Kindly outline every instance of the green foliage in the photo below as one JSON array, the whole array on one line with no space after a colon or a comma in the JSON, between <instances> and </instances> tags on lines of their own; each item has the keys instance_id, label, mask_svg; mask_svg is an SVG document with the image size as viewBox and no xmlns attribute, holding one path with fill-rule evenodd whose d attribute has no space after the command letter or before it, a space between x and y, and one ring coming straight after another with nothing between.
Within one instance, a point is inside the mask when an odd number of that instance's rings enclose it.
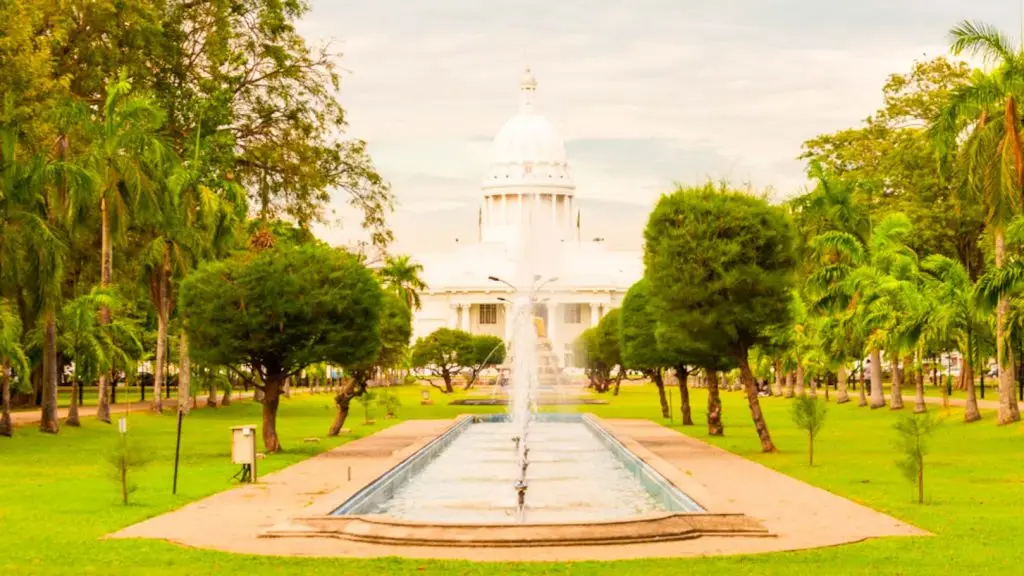
<instances>
[{"instance_id":1,"label":"green foliage","mask_svg":"<svg viewBox=\"0 0 1024 576\"><path fill-rule=\"evenodd\" d=\"M386 389L382 389L378 395L378 402L386 411L387 417L397 417L398 413L398 409L402 404L399 396Z\"/></svg>"},{"instance_id":2,"label":"green foliage","mask_svg":"<svg viewBox=\"0 0 1024 576\"><path fill-rule=\"evenodd\" d=\"M420 292L427 289L427 285L421 278L423 271L423 265L411 261L410 256L388 256L379 272L383 285L401 298L410 309L419 310L421 306Z\"/></svg>"},{"instance_id":3,"label":"green foliage","mask_svg":"<svg viewBox=\"0 0 1024 576\"><path fill-rule=\"evenodd\" d=\"M791 417L796 427L807 433L809 442L809 464L813 466L814 450L814 440L824 425L827 412L827 405L813 396L798 396L793 399L791 409Z\"/></svg>"},{"instance_id":4,"label":"green foliage","mask_svg":"<svg viewBox=\"0 0 1024 576\"><path fill-rule=\"evenodd\" d=\"M373 363L378 368L392 368L402 362L407 352L412 332L412 317L410 309L400 297L392 293L384 292L382 296L382 307L380 317L380 350Z\"/></svg>"},{"instance_id":5,"label":"green foliage","mask_svg":"<svg viewBox=\"0 0 1024 576\"><path fill-rule=\"evenodd\" d=\"M898 420L894 427L898 435L897 449L902 453L902 458L896 462L898 467L906 479L915 484L918 489L918 503L924 503L924 458L929 452L928 440L934 432L939 423L932 413L924 413L904 416Z\"/></svg>"},{"instance_id":6,"label":"green foliage","mask_svg":"<svg viewBox=\"0 0 1024 576\"><path fill-rule=\"evenodd\" d=\"M381 289L372 274L353 256L343 251L319 245L268 249L258 254L241 254L228 260L204 265L182 282L179 307L192 343L192 353L197 360L215 366L236 367L245 364L259 374L261 381L282 380L312 364L322 362L344 366L353 366L372 362L380 350Z\"/></svg>"},{"instance_id":7,"label":"green foliage","mask_svg":"<svg viewBox=\"0 0 1024 576\"><path fill-rule=\"evenodd\" d=\"M413 346L411 353L411 361L414 368L427 371L434 375L442 378L446 386L442 389L447 393L452 392L452 377L466 366L466 361L474 358L475 350L473 344L473 336L467 332L461 330L446 328L439 328L427 336L418 338Z\"/></svg>"},{"instance_id":8,"label":"green foliage","mask_svg":"<svg viewBox=\"0 0 1024 576\"><path fill-rule=\"evenodd\" d=\"M747 194L708 184L701 187L681 188L661 199L651 215L645 230L645 276L651 284L651 299L666 330L686 335L690 341L707 342L713 349L743 358L751 346L768 341L770 328L788 323L790 316L790 291L794 283L794 231L792 223L783 211Z\"/></svg>"},{"instance_id":9,"label":"green foliage","mask_svg":"<svg viewBox=\"0 0 1024 576\"><path fill-rule=\"evenodd\" d=\"M658 319L650 302L650 283L645 279L641 279L632 286L624 297L621 309L621 355L624 366L628 369L637 370L651 370L667 368L674 366L672 360L658 344L656 332L658 323Z\"/></svg>"},{"instance_id":10,"label":"green foliage","mask_svg":"<svg viewBox=\"0 0 1024 576\"><path fill-rule=\"evenodd\" d=\"M577 365L583 367L590 381L590 385L598 392L605 392L609 390L612 382L611 371L622 364L620 347L621 313L619 309L612 309L599 322L597 326L584 330L573 343L574 361Z\"/></svg>"},{"instance_id":11,"label":"green foliage","mask_svg":"<svg viewBox=\"0 0 1024 576\"><path fill-rule=\"evenodd\" d=\"M372 424L372 410L378 402L378 394L370 389L366 389L356 396L357 401L362 404L364 411L364 424Z\"/></svg>"}]
</instances>

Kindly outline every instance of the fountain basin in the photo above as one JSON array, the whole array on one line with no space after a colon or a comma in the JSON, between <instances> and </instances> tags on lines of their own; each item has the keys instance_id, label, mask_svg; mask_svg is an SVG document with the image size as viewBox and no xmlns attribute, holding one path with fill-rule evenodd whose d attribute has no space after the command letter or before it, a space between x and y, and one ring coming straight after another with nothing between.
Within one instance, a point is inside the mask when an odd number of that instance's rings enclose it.
<instances>
[{"instance_id":1,"label":"fountain basin","mask_svg":"<svg viewBox=\"0 0 1024 576\"><path fill-rule=\"evenodd\" d=\"M489 548L588 546L686 540L707 536L772 536L759 521L731 510L708 509L682 490L679 470L666 471L675 484L618 440L592 415L539 413L529 429L531 446L526 507L522 516L515 515L518 470L508 415L462 416L450 428L346 499L340 506L322 500L312 508L321 514L295 517L262 533L262 538L317 537L394 546L485 547ZM560 445L551 434L569 438Z\"/></svg>"},{"instance_id":2,"label":"fountain basin","mask_svg":"<svg viewBox=\"0 0 1024 576\"><path fill-rule=\"evenodd\" d=\"M516 453L518 433L505 414L466 417L435 440L345 501L332 515L382 515L417 521L487 524L522 522L517 516L516 483L522 471ZM535 415L530 426L525 520L531 524L613 520L662 513L697 513L705 510L606 432L592 415L543 413Z\"/></svg>"}]
</instances>

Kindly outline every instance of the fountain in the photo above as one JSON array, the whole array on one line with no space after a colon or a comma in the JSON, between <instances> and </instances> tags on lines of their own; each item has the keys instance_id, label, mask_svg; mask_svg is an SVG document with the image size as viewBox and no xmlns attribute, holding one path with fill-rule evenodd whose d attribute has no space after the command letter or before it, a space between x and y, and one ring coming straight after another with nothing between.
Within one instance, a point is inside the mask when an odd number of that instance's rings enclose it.
<instances>
[{"instance_id":1,"label":"fountain","mask_svg":"<svg viewBox=\"0 0 1024 576\"><path fill-rule=\"evenodd\" d=\"M539 395L559 382L560 369L545 337L544 323L533 315L538 295L558 271L544 226L524 229L513 282L491 277L513 289L508 362L507 413L460 417L449 429L348 498L324 517L302 519L301 526L273 534L328 533L362 541L409 542L418 545L443 545L447 541L463 546L497 546L548 545L566 541L607 542L661 541L694 537L705 525L706 510L666 478L608 431L596 417L587 414L538 412ZM722 533L764 529L740 526L730 519Z\"/></svg>"}]
</instances>

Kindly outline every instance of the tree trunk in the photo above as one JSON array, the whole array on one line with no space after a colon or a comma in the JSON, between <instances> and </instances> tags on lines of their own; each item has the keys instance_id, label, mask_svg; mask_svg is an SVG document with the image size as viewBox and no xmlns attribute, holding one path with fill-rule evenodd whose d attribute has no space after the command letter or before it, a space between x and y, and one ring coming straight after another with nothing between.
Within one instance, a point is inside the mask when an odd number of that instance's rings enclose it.
<instances>
[{"instance_id":1,"label":"tree trunk","mask_svg":"<svg viewBox=\"0 0 1024 576\"><path fill-rule=\"evenodd\" d=\"M168 299L168 289L169 251L165 246L164 255L163 269L158 278L159 285L158 289L159 295L157 305L157 317L158 323L157 346L155 361L155 369L151 409L156 412L162 412L162 391L166 383L165 366L166 366L169 306Z\"/></svg>"},{"instance_id":2,"label":"tree trunk","mask_svg":"<svg viewBox=\"0 0 1024 576\"><path fill-rule=\"evenodd\" d=\"M797 396L801 396L805 395L805 376L801 358L798 359L796 369L796 377L794 394Z\"/></svg>"},{"instance_id":3,"label":"tree trunk","mask_svg":"<svg viewBox=\"0 0 1024 576\"><path fill-rule=\"evenodd\" d=\"M809 465L813 467L814 444L814 434L809 432Z\"/></svg>"},{"instance_id":4,"label":"tree trunk","mask_svg":"<svg viewBox=\"0 0 1024 576\"><path fill-rule=\"evenodd\" d=\"M283 387L283 394L285 398L290 398L291 387L292 379L291 377L285 379Z\"/></svg>"},{"instance_id":5,"label":"tree trunk","mask_svg":"<svg viewBox=\"0 0 1024 576\"><path fill-rule=\"evenodd\" d=\"M925 384L924 365L922 360L921 369L917 371L915 385L915 405L914 414L927 412L927 408L925 400Z\"/></svg>"},{"instance_id":6,"label":"tree trunk","mask_svg":"<svg viewBox=\"0 0 1024 576\"><path fill-rule=\"evenodd\" d=\"M747 396L749 406L754 424L761 443L763 452L774 452L775 448L760 406L756 384L748 362L746 349L733 353L740 370L740 377Z\"/></svg>"},{"instance_id":7,"label":"tree trunk","mask_svg":"<svg viewBox=\"0 0 1024 576\"><path fill-rule=\"evenodd\" d=\"M858 406L863 407L868 406L867 393L867 387L865 383L865 375L864 370L863 363L862 361L859 370L859 378L860 382L859 391L859 399Z\"/></svg>"},{"instance_id":8,"label":"tree trunk","mask_svg":"<svg viewBox=\"0 0 1024 576\"><path fill-rule=\"evenodd\" d=\"M281 451L281 447L276 428L276 420L284 377L284 374L273 374L268 376L264 384L264 393L262 403L262 417L263 429L262 434L266 453L275 453Z\"/></svg>"},{"instance_id":9,"label":"tree trunk","mask_svg":"<svg viewBox=\"0 0 1024 576\"><path fill-rule=\"evenodd\" d=\"M670 411L665 390L664 382L661 368L657 368L651 371L651 378L657 388L661 407L662 417L666 419L670 417Z\"/></svg>"},{"instance_id":10,"label":"tree trunk","mask_svg":"<svg viewBox=\"0 0 1024 576\"><path fill-rule=\"evenodd\" d=\"M968 423L977 421L981 419L980 411L978 407L974 381L974 376L972 363L965 363L964 373L966 377L966 397L964 413L964 422Z\"/></svg>"},{"instance_id":11,"label":"tree trunk","mask_svg":"<svg viewBox=\"0 0 1024 576\"><path fill-rule=\"evenodd\" d=\"M454 392L452 381L453 377L447 370L442 373L442 377L445 385L445 390L443 391L447 394L450 394Z\"/></svg>"},{"instance_id":12,"label":"tree trunk","mask_svg":"<svg viewBox=\"0 0 1024 576\"><path fill-rule=\"evenodd\" d=\"M57 349L56 320L54 312L46 312L44 321L45 325L43 360L43 374L40 431L47 433L59 433L59 428L57 405L58 378L57 371Z\"/></svg>"},{"instance_id":13,"label":"tree trunk","mask_svg":"<svg viewBox=\"0 0 1024 576\"><path fill-rule=\"evenodd\" d=\"M217 389L215 384L211 382L209 387L208 392L206 407L211 408L217 408L218 404L217 399Z\"/></svg>"},{"instance_id":14,"label":"tree trunk","mask_svg":"<svg viewBox=\"0 0 1024 576\"><path fill-rule=\"evenodd\" d=\"M186 333L183 329L180 334L179 353L180 353L179 366L179 381L177 394L179 410L185 414L189 413L191 406L191 402L190 375L191 377L190 355L188 345L188 338Z\"/></svg>"},{"instance_id":15,"label":"tree trunk","mask_svg":"<svg viewBox=\"0 0 1024 576\"><path fill-rule=\"evenodd\" d=\"M817 387L819 379L817 375L816 375L810 379L810 383L808 387L808 396L816 399L817 393Z\"/></svg>"},{"instance_id":16,"label":"tree trunk","mask_svg":"<svg viewBox=\"0 0 1024 576\"><path fill-rule=\"evenodd\" d=\"M880 408L885 406L885 402L882 385L881 351L876 349L871 351L870 357L871 361L871 377L870 381L871 385L870 396L870 408L875 409Z\"/></svg>"},{"instance_id":17,"label":"tree trunk","mask_svg":"<svg viewBox=\"0 0 1024 576\"><path fill-rule=\"evenodd\" d=\"M904 408L901 389L902 383L899 361L895 353L890 363L892 376L891 379L891 397L890 408L893 410L900 410Z\"/></svg>"},{"instance_id":18,"label":"tree trunk","mask_svg":"<svg viewBox=\"0 0 1024 576\"><path fill-rule=\"evenodd\" d=\"M724 436L724 427L721 419L722 407L719 395L718 374L714 371L706 371L708 392L707 399L707 416L708 434L711 436Z\"/></svg>"},{"instance_id":19,"label":"tree trunk","mask_svg":"<svg viewBox=\"0 0 1024 576\"><path fill-rule=\"evenodd\" d=\"M227 407L231 405L231 398L232 388L229 386L222 391L221 399L220 403L222 407Z\"/></svg>"},{"instance_id":20,"label":"tree trunk","mask_svg":"<svg viewBox=\"0 0 1024 576\"><path fill-rule=\"evenodd\" d=\"M11 387L9 373L9 367L0 363L0 436L11 437L13 433L13 429L10 416L11 402Z\"/></svg>"},{"instance_id":21,"label":"tree trunk","mask_svg":"<svg viewBox=\"0 0 1024 576\"><path fill-rule=\"evenodd\" d=\"M784 389L783 394L785 398L793 398L794 394L794 376L792 371L788 371L785 375L785 385Z\"/></svg>"},{"instance_id":22,"label":"tree trunk","mask_svg":"<svg viewBox=\"0 0 1024 576\"><path fill-rule=\"evenodd\" d=\"M781 361L777 360L774 363L774 385L773 393L775 396L779 396L783 395L784 385L784 376L782 372L782 365Z\"/></svg>"},{"instance_id":23,"label":"tree trunk","mask_svg":"<svg viewBox=\"0 0 1024 576\"><path fill-rule=\"evenodd\" d=\"M109 229L109 215L105 196L101 198L100 202L101 216L101 270L100 287L105 288L110 286L112 279L112 250ZM96 416L98 420L110 424L110 393L108 386L110 377L108 372L104 371L99 374L98 383L98 400ZM110 324L111 316L109 308L102 307L99 314L101 326Z\"/></svg>"},{"instance_id":24,"label":"tree trunk","mask_svg":"<svg viewBox=\"0 0 1024 576\"><path fill-rule=\"evenodd\" d=\"M335 397L335 402L338 409L334 421L331 426L328 433L329 436L338 436L343 428L345 422L350 412L350 403L354 396L349 389L344 390Z\"/></svg>"},{"instance_id":25,"label":"tree trunk","mask_svg":"<svg viewBox=\"0 0 1024 576\"><path fill-rule=\"evenodd\" d=\"M845 365L841 364L838 369L837 380L837 394L836 403L841 404L849 402L850 400L848 392L848 376L846 372Z\"/></svg>"},{"instance_id":26,"label":"tree trunk","mask_svg":"<svg viewBox=\"0 0 1024 576\"><path fill-rule=\"evenodd\" d=\"M1011 351L1005 345L1004 338L1005 332L1004 327L1010 311L1010 299L1008 294L1002 294L998 300L996 333L998 372L999 370L999 400L998 423L1001 425L1019 421L1020 417L1015 391L1015 378L1014 363ZM1002 268L1005 260L1005 229L998 227L994 231L996 268Z\"/></svg>"},{"instance_id":27,"label":"tree trunk","mask_svg":"<svg viewBox=\"0 0 1024 576\"><path fill-rule=\"evenodd\" d=\"M688 386L688 381L689 371L686 365L680 365L675 367L676 377L680 395L680 408L682 416L682 422L684 426L692 426L693 424Z\"/></svg>"},{"instance_id":28,"label":"tree trunk","mask_svg":"<svg viewBox=\"0 0 1024 576\"><path fill-rule=\"evenodd\" d=\"M72 379L72 384L71 397L69 409L65 422L69 426L76 427L80 427L79 406L79 394L81 387L77 374Z\"/></svg>"}]
</instances>

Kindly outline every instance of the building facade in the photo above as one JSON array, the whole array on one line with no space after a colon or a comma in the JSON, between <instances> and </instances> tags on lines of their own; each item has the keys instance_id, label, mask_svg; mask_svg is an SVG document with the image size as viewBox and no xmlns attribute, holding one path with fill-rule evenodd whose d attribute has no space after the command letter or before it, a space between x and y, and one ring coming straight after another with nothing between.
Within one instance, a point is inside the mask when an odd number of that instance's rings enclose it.
<instances>
[{"instance_id":1,"label":"building facade","mask_svg":"<svg viewBox=\"0 0 1024 576\"><path fill-rule=\"evenodd\" d=\"M450 251L412 255L424 268L424 279L429 288L421 294L422 308L414 314L414 337L422 337L441 327L458 328L476 334L492 334L509 340L511 333L511 299L518 289L535 294L534 315L543 319L552 347L563 366L573 366L572 343L584 329L594 326L609 310L619 306L628 288L643 275L642 252L608 250L601 241L584 241L580 236L581 211L575 207L575 184L562 139L552 125L535 111L536 80L527 68L520 82L519 112L507 121L494 139L492 159L483 181L476 242L456 244Z\"/></svg>"}]
</instances>

